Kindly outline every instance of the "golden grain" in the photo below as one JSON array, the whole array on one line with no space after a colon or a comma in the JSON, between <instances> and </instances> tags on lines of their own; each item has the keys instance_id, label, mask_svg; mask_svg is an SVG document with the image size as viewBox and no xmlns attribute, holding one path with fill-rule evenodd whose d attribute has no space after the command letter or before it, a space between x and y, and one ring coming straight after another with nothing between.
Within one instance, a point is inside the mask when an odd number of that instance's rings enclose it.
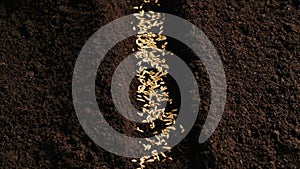
<instances>
[{"instance_id":1,"label":"golden grain","mask_svg":"<svg viewBox=\"0 0 300 169\"><path fill-rule=\"evenodd\" d=\"M145 131L142 130L138 127L137 126L136 130L143 133Z\"/></svg>"},{"instance_id":2,"label":"golden grain","mask_svg":"<svg viewBox=\"0 0 300 169\"><path fill-rule=\"evenodd\" d=\"M150 123L150 128L154 130L155 126L154 120L158 119L164 122L167 127L162 131L161 135L158 136L158 131L154 131L155 139L145 138L145 139L149 144L143 144L145 150L151 150L151 145L165 145L163 148L170 152L171 147L167 146L167 140L169 137L170 130L176 130L176 128L171 125L176 123L175 118L176 117L175 110L169 112L165 112L165 108L161 108L161 102L166 101L172 104L172 99L169 98L169 93L167 92L167 88L163 79L168 73L169 66L166 64L166 60L162 57L170 53L165 50L167 46L168 42L164 41L168 39L163 34L163 25L165 20L165 16L150 10L146 14L142 5L138 7L135 5L134 9L140 9L139 12L134 14L139 23L132 28L135 32L138 28L138 35L136 35L136 43L138 51L135 56L136 58L141 60L137 64L140 68L136 71L138 74L138 81L142 84L138 86L137 94L137 100L143 102L142 113L138 111L138 115L142 117L146 114L146 119L141 121L144 123ZM145 168L145 162L153 162L156 160L160 160L157 150L152 150L152 158L149 156L145 156L139 159L141 169ZM151 66L156 68L157 72L146 70L145 64L151 65ZM160 6L157 0L142 0L146 3L155 2L156 6ZM149 30L153 28L159 28L159 33L155 34ZM164 42L159 47L156 42ZM166 158L166 154L161 153L162 157ZM145 132L137 127L137 131ZM150 53L147 49L151 49Z\"/></svg>"}]
</instances>

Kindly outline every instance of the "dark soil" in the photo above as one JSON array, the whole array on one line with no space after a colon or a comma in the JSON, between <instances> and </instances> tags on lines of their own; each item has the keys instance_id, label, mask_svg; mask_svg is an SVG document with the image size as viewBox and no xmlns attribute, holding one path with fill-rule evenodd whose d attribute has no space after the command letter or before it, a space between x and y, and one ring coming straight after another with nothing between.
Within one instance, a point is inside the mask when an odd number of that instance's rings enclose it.
<instances>
[{"instance_id":1,"label":"dark soil","mask_svg":"<svg viewBox=\"0 0 300 169\"><path fill-rule=\"evenodd\" d=\"M210 101L210 91L209 80L204 67L200 61L192 59L192 52L183 46L178 49L177 45L170 44L169 49L185 60L193 71L200 85L201 107L198 120L188 135L180 144L173 148L171 155L175 161L156 162L146 167L151 168L300 168L300 42L300 19L299 2L295 0L283 1L268 0L264 1L251 0L249 3L244 0L232 1L201 1L185 0L171 1L163 0L161 7L154 10L170 13L186 19L196 25L209 37L222 59L226 74L228 89L227 101L222 120L212 137L203 144L197 143L199 134L206 117ZM138 1L130 2L123 0L65 0L1 0L0 5L0 58L1 140L0 168L136 168L130 159L114 155L97 146L85 133L80 125L73 107L71 90L73 69L80 50L91 35L102 26L118 18L135 12L132 8ZM106 57L106 65L101 65L99 69L103 74L97 76L100 82L99 90L106 89L105 85L109 84L112 72L120 61L130 54L134 43L129 39L118 44ZM99 95L99 104L106 105L107 120L119 131L129 135L135 124L122 119L115 111L108 93L104 95Z\"/></svg>"}]
</instances>

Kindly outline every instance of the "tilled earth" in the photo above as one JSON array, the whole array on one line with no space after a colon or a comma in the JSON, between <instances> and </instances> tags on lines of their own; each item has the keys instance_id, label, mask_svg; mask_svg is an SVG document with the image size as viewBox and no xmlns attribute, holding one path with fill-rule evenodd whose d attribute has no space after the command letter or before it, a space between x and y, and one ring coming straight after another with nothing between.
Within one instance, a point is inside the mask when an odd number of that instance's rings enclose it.
<instances>
[{"instance_id":1,"label":"tilled earth","mask_svg":"<svg viewBox=\"0 0 300 169\"><path fill-rule=\"evenodd\" d=\"M200 60L193 60L193 53L183 46L170 44L169 49L185 60L193 71L200 86L201 106L197 122L184 140L171 151L174 161L156 162L147 165L148 168L295 168L300 168L300 115L300 19L299 2L295 0L283 1L260 1L252 0L248 2L244 0L234 1L202 1L182 0L174 1L160 0L162 6L153 10L174 14L191 22L200 28L213 43L222 60L226 74L228 88L226 106L221 122L212 137L203 144L196 143L206 117L210 101L210 92L209 79ZM102 26L116 19L134 12L133 8L139 1L111 0L65 0L5 0L0 2L0 38L0 55L1 141L0 168L136 168L130 159L111 154L95 144L85 133L80 125L73 107L71 90L73 69L80 50L91 35ZM106 118L115 129L129 135L134 125L118 115L113 106L108 92L111 76L118 63L132 52L134 41L130 38L116 45L107 55L104 64L99 67L101 73L97 77L98 104L105 108Z\"/></svg>"}]
</instances>

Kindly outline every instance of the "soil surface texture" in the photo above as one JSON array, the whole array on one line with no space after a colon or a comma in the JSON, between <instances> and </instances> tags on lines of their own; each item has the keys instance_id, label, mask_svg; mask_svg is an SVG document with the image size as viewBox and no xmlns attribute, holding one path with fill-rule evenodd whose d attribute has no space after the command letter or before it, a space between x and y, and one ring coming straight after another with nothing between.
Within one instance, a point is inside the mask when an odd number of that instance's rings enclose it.
<instances>
[{"instance_id":1,"label":"soil surface texture","mask_svg":"<svg viewBox=\"0 0 300 169\"><path fill-rule=\"evenodd\" d=\"M210 0L159 0L162 6L153 8L154 11L169 13L183 18L194 24L206 34L215 47L222 60L227 80L227 98L223 117L211 138L202 144L198 144L198 138L209 109L211 93L209 79L206 70L201 61L196 59L192 51L174 39L168 38L169 42L168 50L172 51L186 62L193 72L199 85L201 104L197 121L187 136L168 154L174 159L163 162L157 161L147 164L146 168L196 169L205 168L300 168L300 18L299 1L295 0L260 0L226 0L222 1ZM131 159L115 155L106 151L93 142L83 130L77 118L72 99L72 76L76 60L82 48L91 35L104 25L116 19L137 12L132 8L140 2L133 0L1 0L0 5L0 113L1 138L0 149L0 168L104 168L125 169L138 167ZM118 131L129 136L138 136L133 130L136 124L120 116L113 106L109 88L113 72L121 61L129 55L135 46L133 36L117 44L106 56L104 62L100 65L96 83L96 92L98 104L103 108L105 119ZM134 80L130 89L133 105L140 106L134 101L135 85ZM176 97L177 85L170 86ZM175 83L170 77L170 83Z\"/></svg>"}]
</instances>

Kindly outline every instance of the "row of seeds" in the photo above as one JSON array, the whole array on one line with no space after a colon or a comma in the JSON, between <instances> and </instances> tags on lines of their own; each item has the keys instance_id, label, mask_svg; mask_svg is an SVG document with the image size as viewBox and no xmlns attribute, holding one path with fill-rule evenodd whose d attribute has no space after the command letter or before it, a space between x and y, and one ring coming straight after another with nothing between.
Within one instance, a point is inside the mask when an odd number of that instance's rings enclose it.
<instances>
[{"instance_id":1,"label":"row of seeds","mask_svg":"<svg viewBox=\"0 0 300 169\"><path fill-rule=\"evenodd\" d=\"M166 85L163 79L168 73L169 68L164 57L168 53L165 49L167 44L167 37L163 35L163 26L165 18L162 14L151 11L144 12L143 5L134 7L139 12L134 14L139 23L133 26L133 31L137 30L136 41L138 52L136 52L135 57L140 60L138 64L137 76L140 83L137 92L137 100L143 102L142 113L138 113L138 115L144 118L143 123L149 123L151 129L155 129L155 123L154 121L158 119L164 122L165 126L160 135L155 135L154 139L149 138L145 138L145 143L141 143L147 151L149 150L152 152L152 156L145 156L139 159L134 159L131 161L139 163L139 169L145 168L145 163L153 162L156 160L164 162L167 159L172 160L172 158L167 156L166 154L162 152L158 153L155 149L152 150L152 145L161 146L169 152L172 148L168 146L167 141L169 138L169 134L170 130L176 130L176 128L172 126L175 122L176 114L174 113L178 110L174 110L167 112L162 105L162 102L167 102L172 105L172 99L169 98ZM160 7L158 0L144 0L142 4L153 2ZM148 30L155 28L160 30L158 34L154 34ZM146 65L150 65L156 69L156 71L147 69ZM136 130L140 132L145 132L137 126ZM158 130L152 133L154 134L158 134ZM182 131L184 130L181 125Z\"/></svg>"}]
</instances>

